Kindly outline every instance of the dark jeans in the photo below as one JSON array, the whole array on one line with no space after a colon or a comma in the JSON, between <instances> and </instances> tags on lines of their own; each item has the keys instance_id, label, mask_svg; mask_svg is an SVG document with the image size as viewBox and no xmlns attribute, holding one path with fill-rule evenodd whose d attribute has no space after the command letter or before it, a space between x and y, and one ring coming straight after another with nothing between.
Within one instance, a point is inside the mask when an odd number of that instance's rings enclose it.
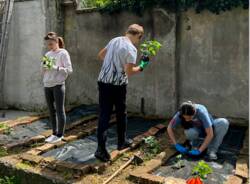
<instances>
[{"instance_id":1,"label":"dark jeans","mask_svg":"<svg viewBox=\"0 0 250 184\"><path fill-rule=\"evenodd\" d=\"M45 95L47 104L49 109L50 117L50 121L52 125L52 127L53 135L62 136L64 133L66 122L66 118L64 105L65 97L65 85L56 85L58 86L50 87L45 87ZM57 116L57 120L56 118Z\"/></svg>"},{"instance_id":2,"label":"dark jeans","mask_svg":"<svg viewBox=\"0 0 250 184\"><path fill-rule=\"evenodd\" d=\"M123 144L126 138L127 119L126 106L126 85L118 86L115 85L98 82L99 92L99 119L97 132L98 146L100 148L104 148L106 147L107 131L109 127L109 123L111 115L113 110L113 106L115 106L115 109L117 121L118 146Z\"/></svg>"}]
</instances>

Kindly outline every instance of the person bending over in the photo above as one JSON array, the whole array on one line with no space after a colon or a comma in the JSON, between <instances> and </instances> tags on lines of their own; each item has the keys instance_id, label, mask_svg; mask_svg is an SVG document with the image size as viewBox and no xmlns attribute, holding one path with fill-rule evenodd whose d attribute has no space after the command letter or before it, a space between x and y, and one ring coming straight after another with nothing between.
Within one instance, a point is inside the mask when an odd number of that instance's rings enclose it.
<instances>
[{"instance_id":1,"label":"person bending over","mask_svg":"<svg viewBox=\"0 0 250 184\"><path fill-rule=\"evenodd\" d=\"M217 153L218 149L222 142L224 137L228 131L229 123L227 119L223 118L214 119L209 113L207 109L204 105L199 104L195 104L190 101L183 103L178 111L170 122L167 131L169 136L177 151L183 154L187 154L193 156L198 156L207 149L207 154L210 160L217 160ZM184 147L180 144L176 142L174 130L179 124L184 128L184 132L186 137L190 142L190 143L193 148L191 151ZM198 144L202 141L199 140L203 140L202 144Z\"/></svg>"}]
</instances>

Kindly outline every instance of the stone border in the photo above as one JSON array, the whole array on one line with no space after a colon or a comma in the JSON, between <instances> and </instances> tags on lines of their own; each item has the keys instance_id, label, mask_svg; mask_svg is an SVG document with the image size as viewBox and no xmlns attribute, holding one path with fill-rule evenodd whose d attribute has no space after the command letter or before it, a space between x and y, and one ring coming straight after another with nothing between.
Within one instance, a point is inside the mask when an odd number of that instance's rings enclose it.
<instances>
[{"instance_id":1,"label":"stone border","mask_svg":"<svg viewBox=\"0 0 250 184\"><path fill-rule=\"evenodd\" d=\"M143 165L138 167L130 173L129 178L137 183L148 184L163 184L167 178L165 177L153 175L152 172L158 168L167 161L167 159L175 153L177 152L173 149L171 149L170 147L168 148L159 154L154 158L147 162ZM180 180L179 178L178 180Z\"/></svg>"}]
</instances>

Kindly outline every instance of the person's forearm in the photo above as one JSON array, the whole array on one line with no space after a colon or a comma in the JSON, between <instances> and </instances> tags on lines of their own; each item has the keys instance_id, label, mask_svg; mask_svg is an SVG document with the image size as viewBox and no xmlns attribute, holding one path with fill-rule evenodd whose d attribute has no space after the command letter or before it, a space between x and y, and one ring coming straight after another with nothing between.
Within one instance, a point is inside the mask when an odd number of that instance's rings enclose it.
<instances>
[{"instance_id":1,"label":"person's forearm","mask_svg":"<svg viewBox=\"0 0 250 184\"><path fill-rule=\"evenodd\" d=\"M173 128L168 128L167 131L169 136L171 140L174 145L176 144L176 141L173 130L171 129Z\"/></svg>"},{"instance_id":2,"label":"person's forearm","mask_svg":"<svg viewBox=\"0 0 250 184\"><path fill-rule=\"evenodd\" d=\"M99 55L98 56L98 60L100 61L104 61L105 56Z\"/></svg>"},{"instance_id":3,"label":"person's forearm","mask_svg":"<svg viewBox=\"0 0 250 184\"><path fill-rule=\"evenodd\" d=\"M101 50L98 54L98 59L101 61L103 61L106 55L107 49L105 48Z\"/></svg>"},{"instance_id":4,"label":"person's forearm","mask_svg":"<svg viewBox=\"0 0 250 184\"><path fill-rule=\"evenodd\" d=\"M70 74L74 71L73 70L71 66L66 66L68 67L60 67L59 66L58 71L66 74Z\"/></svg>"},{"instance_id":5,"label":"person's forearm","mask_svg":"<svg viewBox=\"0 0 250 184\"><path fill-rule=\"evenodd\" d=\"M213 136L206 136L206 137L202 145L200 146L199 151L202 152L206 149L213 138Z\"/></svg>"},{"instance_id":6,"label":"person's forearm","mask_svg":"<svg viewBox=\"0 0 250 184\"><path fill-rule=\"evenodd\" d=\"M137 73L141 72L141 68L138 66L136 66L132 68L133 69L128 72L127 73L128 76L130 76Z\"/></svg>"}]
</instances>

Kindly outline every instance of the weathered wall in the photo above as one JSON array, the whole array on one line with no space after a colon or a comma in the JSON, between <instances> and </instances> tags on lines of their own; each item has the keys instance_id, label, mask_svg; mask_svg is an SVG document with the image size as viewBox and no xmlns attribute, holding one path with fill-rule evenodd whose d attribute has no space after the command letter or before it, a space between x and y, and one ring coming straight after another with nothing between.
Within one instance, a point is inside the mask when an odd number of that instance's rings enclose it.
<instances>
[{"instance_id":1,"label":"weathered wall","mask_svg":"<svg viewBox=\"0 0 250 184\"><path fill-rule=\"evenodd\" d=\"M11 27L5 82L4 86L6 103L10 107L33 110L38 110L46 108L39 68L41 56L45 51L43 37L47 31L56 31L60 33L64 32L66 47L71 54L74 72L67 81L67 87L66 100L67 104L98 103L97 77L101 67L101 62L96 59L97 52L113 37L122 35L130 23L141 23L145 28L146 34L145 39L155 38L163 43L163 48L150 66L142 74L131 77L128 89L127 101L129 111L139 112L141 107L141 98L145 99L145 113L150 114L161 115L170 117L176 109L176 105L185 100L190 99L196 102L205 104L212 113L218 116L226 116L248 118L248 10L236 9L217 15L207 12L197 14L192 11L185 12L176 20L176 16L161 9L156 9L146 13L141 17L125 12L113 15L101 14L97 12L76 12L72 4L64 8L64 12L60 11L58 0L34 0L28 1L16 2ZM62 14L64 14L64 23L62 28Z\"/></svg>"},{"instance_id":2,"label":"weathered wall","mask_svg":"<svg viewBox=\"0 0 250 184\"><path fill-rule=\"evenodd\" d=\"M46 22L45 17L45 13L43 1L28 1L24 2L14 2L14 12L11 23L10 32L9 44L7 58L6 72L4 88L5 92L5 102L7 106L11 106L28 109L38 107L45 102L44 101L41 85L41 77L39 69L39 62L44 48L43 39L44 33L46 32L45 27Z\"/></svg>"},{"instance_id":3,"label":"weathered wall","mask_svg":"<svg viewBox=\"0 0 250 184\"><path fill-rule=\"evenodd\" d=\"M181 15L180 22L178 43L180 47L178 53L180 58L179 63L180 67L179 74L179 89L180 101L188 99L207 105L209 110L214 114L218 116L227 116L248 118L248 67L249 69L248 63L249 59L248 54L248 32L248 11L240 8L232 11L228 11L219 15L212 14L208 12L204 12L201 14L197 14L193 11L189 11Z\"/></svg>"},{"instance_id":4,"label":"weathered wall","mask_svg":"<svg viewBox=\"0 0 250 184\"><path fill-rule=\"evenodd\" d=\"M31 110L39 110L45 108L45 103L42 85L42 80L39 68L42 55L45 51L45 47L43 39L44 36L48 30L57 30L60 24L56 23L56 13L55 8L57 4L55 0L35 0L31 1L16 1L14 4L14 9L10 29L6 68L4 88L5 104L8 107L12 107Z\"/></svg>"},{"instance_id":5,"label":"weathered wall","mask_svg":"<svg viewBox=\"0 0 250 184\"><path fill-rule=\"evenodd\" d=\"M144 98L145 104L145 112L148 114L153 114L169 116L174 112L175 106L175 15L168 13L161 9L156 9L152 12L147 12L141 17L136 16L128 13L123 13L116 15L111 15L101 14L97 12L76 14L73 7L67 7L65 13L65 31L66 45L72 57L74 72L68 81L67 86L68 87L67 98L69 103L98 103L97 79L102 63L96 59L98 51L103 48L108 41L114 37L123 35L129 25L133 23L138 23L144 26L146 33L146 40L153 37L161 42L163 46L158 56L154 60L152 64L141 74L130 78L129 83L127 99L128 107L129 111L140 111L141 103L141 99Z\"/></svg>"}]
</instances>

